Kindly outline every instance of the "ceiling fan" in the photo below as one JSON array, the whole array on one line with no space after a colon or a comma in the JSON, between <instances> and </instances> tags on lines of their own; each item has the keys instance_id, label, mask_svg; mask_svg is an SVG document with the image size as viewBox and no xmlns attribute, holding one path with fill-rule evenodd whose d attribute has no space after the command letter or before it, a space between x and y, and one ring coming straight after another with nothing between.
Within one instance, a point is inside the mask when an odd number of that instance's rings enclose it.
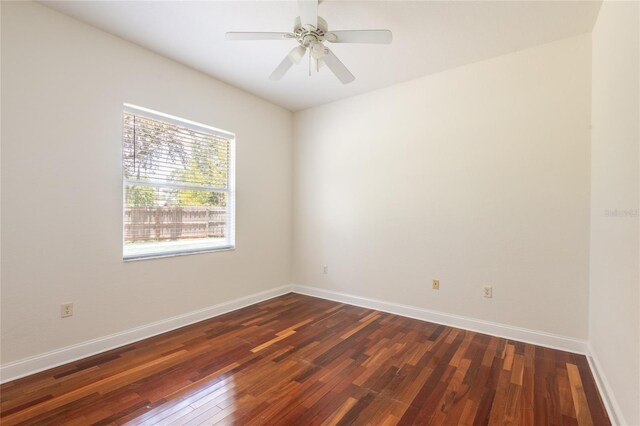
<instances>
[{"instance_id":1,"label":"ceiling fan","mask_svg":"<svg viewBox=\"0 0 640 426\"><path fill-rule=\"evenodd\" d=\"M343 84L351 83L355 78L353 75L331 50L324 45L325 40L331 43L364 43L387 44L392 42L392 33L388 30L351 30L329 31L327 23L324 19L318 16L318 0L298 0L300 16L295 18L293 32L227 32L225 37L229 40L295 40L299 45L292 49L271 74L270 79L279 81L294 64L299 64L308 50L309 54L310 67L309 72L311 73L312 60L317 72L322 65L327 66Z\"/></svg>"}]
</instances>

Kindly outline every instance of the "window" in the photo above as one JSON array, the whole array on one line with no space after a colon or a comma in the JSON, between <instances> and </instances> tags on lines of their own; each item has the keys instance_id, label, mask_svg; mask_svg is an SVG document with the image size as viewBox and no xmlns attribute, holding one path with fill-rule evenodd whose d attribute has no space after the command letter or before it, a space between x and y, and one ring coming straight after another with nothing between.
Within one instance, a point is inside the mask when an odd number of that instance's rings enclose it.
<instances>
[{"instance_id":1,"label":"window","mask_svg":"<svg viewBox=\"0 0 640 426\"><path fill-rule=\"evenodd\" d=\"M193 253L234 248L234 135L211 127L130 105L125 105L123 120L123 177L124 199L123 259L133 259Z\"/></svg>"}]
</instances>

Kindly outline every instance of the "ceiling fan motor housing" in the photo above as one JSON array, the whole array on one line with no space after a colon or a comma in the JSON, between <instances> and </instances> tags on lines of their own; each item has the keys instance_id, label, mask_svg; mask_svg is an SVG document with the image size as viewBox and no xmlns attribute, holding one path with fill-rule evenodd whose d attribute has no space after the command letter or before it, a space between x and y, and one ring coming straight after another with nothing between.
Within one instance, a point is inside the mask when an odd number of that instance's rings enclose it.
<instances>
[{"instance_id":1,"label":"ceiling fan motor housing","mask_svg":"<svg viewBox=\"0 0 640 426\"><path fill-rule=\"evenodd\" d=\"M318 22L316 27L309 25L302 26L300 17L295 18L293 35L297 41L305 48L309 48L316 44L324 42L327 37L328 26L326 21L322 18L318 16L317 20Z\"/></svg>"}]
</instances>

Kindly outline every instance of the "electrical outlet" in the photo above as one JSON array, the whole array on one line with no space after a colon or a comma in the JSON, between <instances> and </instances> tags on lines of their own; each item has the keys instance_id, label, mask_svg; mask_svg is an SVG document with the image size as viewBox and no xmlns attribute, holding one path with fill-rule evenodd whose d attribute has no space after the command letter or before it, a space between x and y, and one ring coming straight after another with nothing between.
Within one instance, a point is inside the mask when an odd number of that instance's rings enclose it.
<instances>
[{"instance_id":1,"label":"electrical outlet","mask_svg":"<svg viewBox=\"0 0 640 426\"><path fill-rule=\"evenodd\" d=\"M73 303L66 303L61 305L61 318L69 317L73 315Z\"/></svg>"},{"instance_id":2,"label":"electrical outlet","mask_svg":"<svg viewBox=\"0 0 640 426\"><path fill-rule=\"evenodd\" d=\"M325 265L323 267L323 274L328 274L328 267L329 266Z\"/></svg>"},{"instance_id":3,"label":"electrical outlet","mask_svg":"<svg viewBox=\"0 0 640 426\"><path fill-rule=\"evenodd\" d=\"M432 282L432 289L437 290L441 289L440 288L440 284L439 280L435 279Z\"/></svg>"},{"instance_id":4,"label":"electrical outlet","mask_svg":"<svg viewBox=\"0 0 640 426\"><path fill-rule=\"evenodd\" d=\"M483 297L488 298L492 298L492 287L490 286L484 286L483 291Z\"/></svg>"}]
</instances>

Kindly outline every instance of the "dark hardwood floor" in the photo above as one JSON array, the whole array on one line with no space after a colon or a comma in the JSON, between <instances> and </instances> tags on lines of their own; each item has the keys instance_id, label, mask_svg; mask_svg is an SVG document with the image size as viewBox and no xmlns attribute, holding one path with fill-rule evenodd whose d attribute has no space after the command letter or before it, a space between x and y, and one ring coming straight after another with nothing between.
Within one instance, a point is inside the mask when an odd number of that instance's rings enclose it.
<instances>
[{"instance_id":1,"label":"dark hardwood floor","mask_svg":"<svg viewBox=\"0 0 640 426\"><path fill-rule=\"evenodd\" d=\"M585 357L582 356L296 294L289 294L206 321L5 384L1 388L1 424L85 425L89 424L182 425L212 424L269 425L367 424L376 425L460 425L509 424L540 425L610 425Z\"/></svg>"}]
</instances>

